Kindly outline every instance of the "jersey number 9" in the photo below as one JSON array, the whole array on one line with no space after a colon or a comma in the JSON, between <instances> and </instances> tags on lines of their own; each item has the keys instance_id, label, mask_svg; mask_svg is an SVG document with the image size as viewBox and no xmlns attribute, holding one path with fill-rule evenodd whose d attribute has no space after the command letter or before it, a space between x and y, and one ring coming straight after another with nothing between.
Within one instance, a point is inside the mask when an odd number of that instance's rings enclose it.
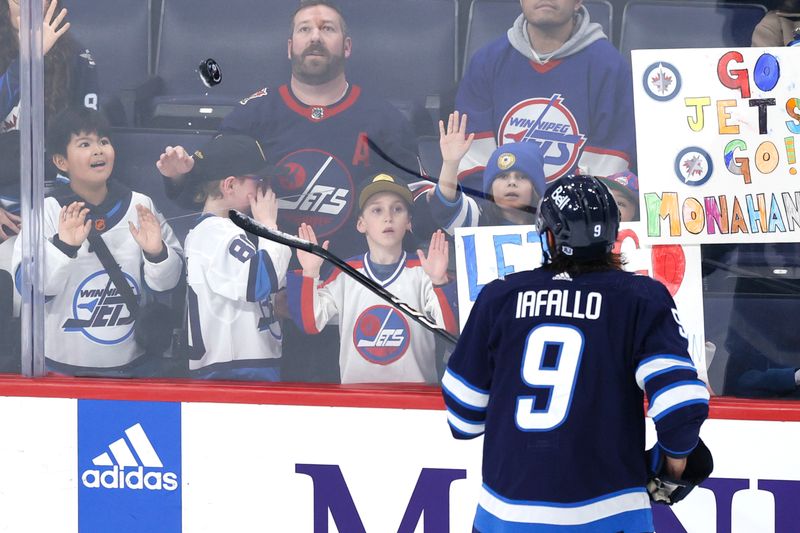
<instances>
[{"instance_id":1,"label":"jersey number 9","mask_svg":"<svg viewBox=\"0 0 800 533\"><path fill-rule=\"evenodd\" d=\"M584 345L584 337L580 330L571 326L550 324L545 324L536 327L529 332L526 342L523 356L521 373L524 383L538 391L534 395L517 397L515 417L517 427L524 431L549 431L561 425L566 418L570 408Z\"/></svg>"}]
</instances>

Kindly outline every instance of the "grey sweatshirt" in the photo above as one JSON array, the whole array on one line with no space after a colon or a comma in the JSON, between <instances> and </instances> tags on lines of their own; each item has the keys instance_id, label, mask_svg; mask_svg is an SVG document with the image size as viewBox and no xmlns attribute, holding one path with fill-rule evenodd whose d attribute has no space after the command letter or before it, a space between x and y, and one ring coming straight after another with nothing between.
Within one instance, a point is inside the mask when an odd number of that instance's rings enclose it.
<instances>
[{"instance_id":1,"label":"grey sweatshirt","mask_svg":"<svg viewBox=\"0 0 800 533\"><path fill-rule=\"evenodd\" d=\"M581 6L576 15L576 22L571 36L561 47L552 54L548 54L546 60L542 61L533 54L527 30L527 22L523 13L517 18L507 33L508 38L512 46L524 56L529 59L538 63L543 63L550 60L563 58L576 53L598 40L607 38L602 29L601 24L590 22L589 14L585 6Z\"/></svg>"}]
</instances>

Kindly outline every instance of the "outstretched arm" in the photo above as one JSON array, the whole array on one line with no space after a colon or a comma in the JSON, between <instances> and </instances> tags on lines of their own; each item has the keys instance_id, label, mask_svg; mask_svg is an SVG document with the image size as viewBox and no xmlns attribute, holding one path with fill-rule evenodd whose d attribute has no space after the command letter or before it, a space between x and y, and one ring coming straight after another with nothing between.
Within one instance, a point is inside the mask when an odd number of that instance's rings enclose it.
<instances>
[{"instance_id":1,"label":"outstretched arm","mask_svg":"<svg viewBox=\"0 0 800 533\"><path fill-rule=\"evenodd\" d=\"M439 230L432 235L429 246L427 257L421 248L416 251L423 269L431 280L434 285L445 285L448 281L447 270L449 259L449 244L443 231Z\"/></svg>"},{"instance_id":2,"label":"outstretched arm","mask_svg":"<svg viewBox=\"0 0 800 533\"><path fill-rule=\"evenodd\" d=\"M156 163L156 167L164 177L177 181L181 181L185 175L189 173L194 166L194 160L186 151L182 146L167 146L164 152L160 155L159 159Z\"/></svg>"},{"instance_id":3,"label":"outstretched arm","mask_svg":"<svg viewBox=\"0 0 800 533\"><path fill-rule=\"evenodd\" d=\"M439 177L438 187L440 192L448 201L452 202L456 200L458 193L457 187L458 183L458 168L463 157L468 152L474 138L474 133L467 134L467 114L459 115L459 111L449 114L448 123L446 129L443 121L439 121L440 141L440 148L442 156L442 165Z\"/></svg>"}]
</instances>

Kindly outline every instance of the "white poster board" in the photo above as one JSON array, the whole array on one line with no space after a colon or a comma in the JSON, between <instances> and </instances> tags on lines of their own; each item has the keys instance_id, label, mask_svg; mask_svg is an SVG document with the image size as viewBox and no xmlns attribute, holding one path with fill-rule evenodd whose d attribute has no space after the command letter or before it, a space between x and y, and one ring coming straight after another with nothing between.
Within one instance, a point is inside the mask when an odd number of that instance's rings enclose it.
<instances>
[{"instance_id":1,"label":"white poster board","mask_svg":"<svg viewBox=\"0 0 800 533\"><path fill-rule=\"evenodd\" d=\"M704 343L704 321L702 295L701 255L699 246L665 245L651 247L644 244L645 227L643 222L621 223L616 250L622 252L626 261L626 270L650 276L664 283L675 300L683 326L689 336L689 350L696 365L701 379L707 382ZM460 327L462 331L479 291L491 281L512 273L535 268L541 265L542 252L538 234L533 226L495 226L491 227L457 228L455 233L456 265Z\"/></svg>"},{"instance_id":2,"label":"white poster board","mask_svg":"<svg viewBox=\"0 0 800 533\"><path fill-rule=\"evenodd\" d=\"M632 51L638 168L642 219L647 222L648 243L681 243L800 242L800 180L797 150L800 146L800 94L796 85L800 79L800 47L779 48L638 50Z\"/></svg>"}]
</instances>

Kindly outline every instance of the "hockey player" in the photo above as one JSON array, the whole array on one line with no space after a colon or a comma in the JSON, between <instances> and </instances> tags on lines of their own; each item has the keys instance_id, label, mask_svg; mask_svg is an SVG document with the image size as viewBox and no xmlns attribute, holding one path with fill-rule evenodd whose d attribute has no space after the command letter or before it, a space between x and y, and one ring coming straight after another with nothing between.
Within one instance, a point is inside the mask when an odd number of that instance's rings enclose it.
<instances>
[{"instance_id":1,"label":"hockey player","mask_svg":"<svg viewBox=\"0 0 800 533\"><path fill-rule=\"evenodd\" d=\"M491 282L480 293L441 381L452 434L464 440L484 434L483 482L474 524L477 531L592 531L636 533L653 531L643 409L643 392L647 398L659 441L651 457L665 463L661 475L681 481L689 454L706 449L699 440L699 430L708 413L708 391L698 377L687 350L688 342L672 299L665 287L653 279L622 271L620 257L611 252L619 225L618 209L609 191L596 177L571 175L553 182L546 191L537 213L545 260L544 266Z\"/></svg>"},{"instance_id":2,"label":"hockey player","mask_svg":"<svg viewBox=\"0 0 800 533\"><path fill-rule=\"evenodd\" d=\"M590 22L588 12L580 0L521 0L522 12L506 35L478 50L472 58L460 84L456 99L456 109L470 117L470 132L475 132L475 141L459 169L460 176L474 189L479 185L479 174L496 146L514 142L533 142L541 147L548 182L561 176L577 172L602 176L629 169L635 156L635 143L631 70L619 53L608 41L599 24Z\"/></svg>"},{"instance_id":3,"label":"hockey player","mask_svg":"<svg viewBox=\"0 0 800 533\"><path fill-rule=\"evenodd\" d=\"M457 178L457 167L471 144L475 134L466 135L467 117L456 112L450 114L447 127L440 121L440 145L443 161L438 183L427 195L426 201L432 212L434 221L452 235L456 227L533 224L535 209L545 189L544 167L541 154L537 145L533 143L513 143L500 146L492 153L483 172L482 192L486 198L479 202L467 194L463 194Z\"/></svg>"},{"instance_id":4,"label":"hockey player","mask_svg":"<svg viewBox=\"0 0 800 533\"><path fill-rule=\"evenodd\" d=\"M50 122L47 133L47 150L57 168L69 178L69 185L64 185L45 199L43 210L45 277L45 349L48 369L57 373L120 376L143 375L146 362L145 349L136 342L134 331L138 324L136 309L144 300L147 288L159 292L174 288L179 282L183 268L182 250L170 227L148 196L127 189L111 178L114 169L115 151L110 136L110 127L100 112L83 108L63 111ZM21 240L17 240L14 251L14 268L18 277L21 258ZM119 264L119 269L109 269L106 264ZM124 280L130 288L119 288Z\"/></svg>"},{"instance_id":5,"label":"hockey player","mask_svg":"<svg viewBox=\"0 0 800 533\"><path fill-rule=\"evenodd\" d=\"M318 275L323 259L298 249L297 255L302 268L302 275L289 274L290 309L296 323L308 333L316 333L329 323L338 323L340 334L339 366L342 383L385 382L437 382L434 335L337 269L324 283L320 284ZM432 236L427 255L421 250L417 250L418 259L409 259L402 247L403 238L411 226L410 208L412 199L409 189L387 174L378 174L366 182L358 195L359 215L356 229L366 237L369 252L348 260L350 264L410 305L450 331L455 331L456 325L450 301L454 301L454 283L449 283L447 275L448 245L443 232L439 231ZM316 243L315 232L310 225L302 224L298 236Z\"/></svg>"},{"instance_id":6,"label":"hockey player","mask_svg":"<svg viewBox=\"0 0 800 533\"><path fill-rule=\"evenodd\" d=\"M204 205L202 215L186 239L188 298L188 331L190 350L190 371L194 378L275 381L279 381L282 340L281 326L275 314L275 293L283 286L291 253L288 247L246 233L227 218L230 208L252 213L254 218L268 227L275 229L278 209L274 192L261 179L272 177L261 147L256 140L245 136L221 134L195 154L196 162L188 180Z\"/></svg>"}]
</instances>

